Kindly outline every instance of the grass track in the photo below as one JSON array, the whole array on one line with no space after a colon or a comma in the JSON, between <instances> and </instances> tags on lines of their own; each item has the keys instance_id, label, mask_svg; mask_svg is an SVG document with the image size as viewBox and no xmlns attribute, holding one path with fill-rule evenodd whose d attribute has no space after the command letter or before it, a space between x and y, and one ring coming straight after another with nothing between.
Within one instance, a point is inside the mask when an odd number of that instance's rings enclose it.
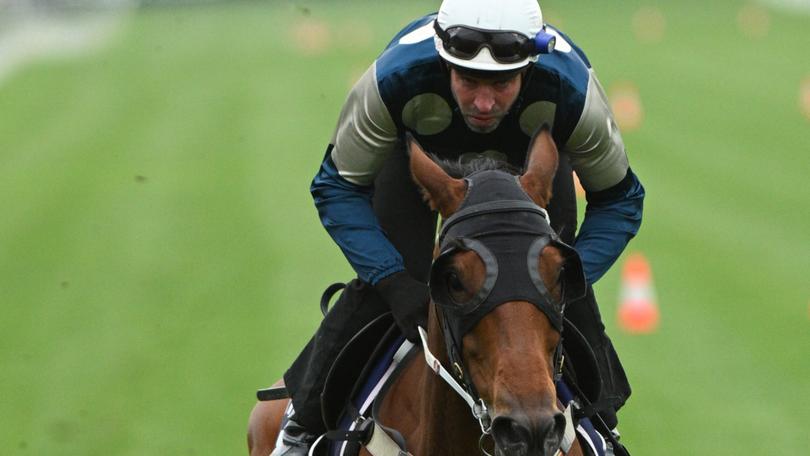
<instances>
[{"instance_id":1,"label":"grass track","mask_svg":"<svg viewBox=\"0 0 810 456\"><path fill-rule=\"evenodd\" d=\"M70 61L46 61L30 65L0 87L0 364L1 454L138 455L239 454L244 451L244 428L254 389L278 378L317 325L317 299L324 285L351 276L348 267L319 224L307 191L350 83L407 20L436 7L432 2L378 4L360 1L338 6L324 2L285 2L135 11L117 40L105 50ZM667 32L660 44L639 43L632 37L632 15L643 2L548 2L544 11L585 49L605 86L630 79L638 86L645 113L642 129L624 134L632 164L648 190L644 226L630 250L643 250L653 265L663 318L659 333L642 337L624 335L613 326L619 273L612 270L597 286L603 313L636 390L622 416L621 429L634 454L802 454L809 442L803 430L810 421L809 307L810 235L810 189L804 179L809 172L810 124L797 110L798 82L810 72L805 52L810 42L810 18L773 11L767 40L748 39L736 29L737 1L656 3L667 20ZM309 31L329 30L328 47L301 52L290 38L302 22Z\"/></svg>"}]
</instances>

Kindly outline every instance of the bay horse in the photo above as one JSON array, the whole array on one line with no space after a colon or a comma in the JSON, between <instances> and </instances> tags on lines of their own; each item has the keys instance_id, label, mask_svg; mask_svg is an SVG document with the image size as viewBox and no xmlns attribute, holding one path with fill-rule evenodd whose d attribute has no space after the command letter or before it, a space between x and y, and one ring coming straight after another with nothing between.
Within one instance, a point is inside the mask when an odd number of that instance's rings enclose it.
<instances>
[{"instance_id":1,"label":"bay horse","mask_svg":"<svg viewBox=\"0 0 810 456\"><path fill-rule=\"evenodd\" d=\"M550 226L544 209L551 198L551 189L559 155L547 127L537 133L530 144L525 172L520 177L498 170L477 171L463 178L454 178L428 156L415 140L408 138L411 175L432 209L438 211L444 220L431 273L428 331L421 330L425 351L437 355L431 366L416 357L403 369L382 400L378 417L381 424L397 430L405 439L409 453L416 456L465 456L493 453L497 456L520 456L583 455L583 450L576 438L561 449L568 423L555 389L562 367L561 335L564 304L584 294L584 278L579 260L573 249L560 242ZM248 442L251 456L268 456L274 446L287 401L258 402L250 416ZM447 384L455 382L458 392ZM441 370L447 379L437 375Z\"/></svg>"}]
</instances>

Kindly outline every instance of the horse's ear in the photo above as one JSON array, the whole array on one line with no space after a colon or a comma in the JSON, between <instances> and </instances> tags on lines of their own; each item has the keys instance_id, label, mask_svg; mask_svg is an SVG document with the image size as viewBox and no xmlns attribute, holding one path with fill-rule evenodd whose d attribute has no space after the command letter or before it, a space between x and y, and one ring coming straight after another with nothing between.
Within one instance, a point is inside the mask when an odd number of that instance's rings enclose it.
<instances>
[{"instance_id":1,"label":"horse's ear","mask_svg":"<svg viewBox=\"0 0 810 456\"><path fill-rule=\"evenodd\" d=\"M558 166L558 152L548 126L544 125L535 135L530 145L525 173L520 177L520 183L523 188L539 206L546 208L552 196L552 183Z\"/></svg>"},{"instance_id":2,"label":"horse's ear","mask_svg":"<svg viewBox=\"0 0 810 456\"><path fill-rule=\"evenodd\" d=\"M461 179L457 179L450 176L436 163L428 156L416 140L408 133L407 140L410 160L410 168L413 179L421 191L424 198L433 210L437 210L445 218L452 214L457 210L463 199L466 192L466 183Z\"/></svg>"}]
</instances>

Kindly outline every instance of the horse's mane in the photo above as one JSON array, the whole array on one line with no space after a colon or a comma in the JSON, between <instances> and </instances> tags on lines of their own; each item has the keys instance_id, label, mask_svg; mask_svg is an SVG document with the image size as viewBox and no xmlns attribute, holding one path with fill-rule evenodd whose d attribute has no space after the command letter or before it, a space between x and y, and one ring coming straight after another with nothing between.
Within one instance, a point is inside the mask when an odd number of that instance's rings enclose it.
<instances>
[{"instance_id":1,"label":"horse's mane","mask_svg":"<svg viewBox=\"0 0 810 456\"><path fill-rule=\"evenodd\" d=\"M431 155L431 157L446 173L455 178L462 178L479 171L492 170L497 170L506 172L515 175L519 175L521 170L507 162L484 156L479 156L471 160L451 159L447 159L441 158Z\"/></svg>"}]
</instances>

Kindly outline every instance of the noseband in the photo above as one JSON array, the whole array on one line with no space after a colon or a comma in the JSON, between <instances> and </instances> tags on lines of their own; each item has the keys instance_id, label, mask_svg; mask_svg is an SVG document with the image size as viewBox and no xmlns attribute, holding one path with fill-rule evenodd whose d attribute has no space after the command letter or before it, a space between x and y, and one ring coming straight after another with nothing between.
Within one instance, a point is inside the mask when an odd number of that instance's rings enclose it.
<instances>
[{"instance_id":1,"label":"noseband","mask_svg":"<svg viewBox=\"0 0 810 456\"><path fill-rule=\"evenodd\" d=\"M439 237L440 255L435 259L431 268L430 289L432 301L436 302L447 354L452 366L452 374L448 373L428 350L426 334L420 329L425 355L430 367L446 381L467 402L480 425L483 435L489 434L492 419L462 360L461 340L484 317L500 305L514 301L525 301L531 303L546 315L555 330L562 333L565 302L582 297L585 292L585 280L580 260L574 249L562 242L551 227L547 212L532 201L519 184L518 177L499 171L480 171L467 177L467 194L458 211L444 222ZM451 268L451 257L462 251L473 251L481 258L486 270L483 284L467 302L459 302L453 298L447 284L446 276ZM559 249L565 260L561 273L562 299L556 302L544 284L539 269L540 257L544 248L550 244ZM554 381L561 376L563 360L561 337L554 354Z\"/></svg>"}]
</instances>

